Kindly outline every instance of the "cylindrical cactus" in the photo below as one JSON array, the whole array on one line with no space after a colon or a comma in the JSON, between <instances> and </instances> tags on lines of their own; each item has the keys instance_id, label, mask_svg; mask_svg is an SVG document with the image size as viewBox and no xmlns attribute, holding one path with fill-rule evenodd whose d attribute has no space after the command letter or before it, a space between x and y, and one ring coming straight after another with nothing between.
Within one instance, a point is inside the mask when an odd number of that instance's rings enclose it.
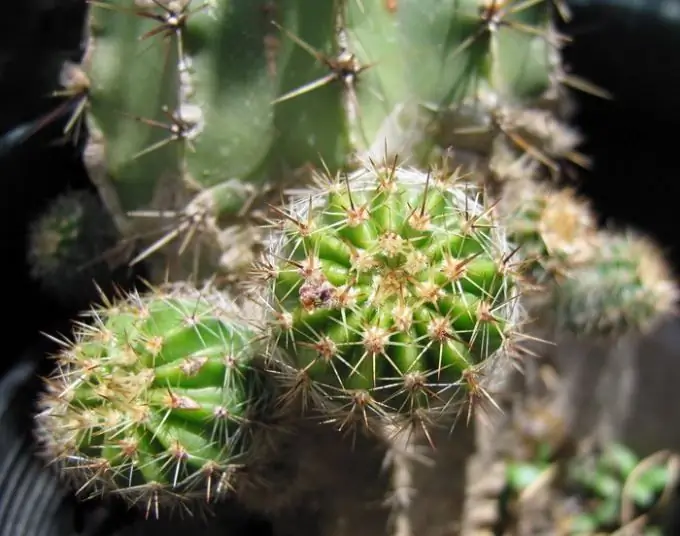
<instances>
[{"instance_id":1,"label":"cylindrical cactus","mask_svg":"<svg viewBox=\"0 0 680 536\"><path fill-rule=\"evenodd\" d=\"M454 408L466 396L480 395L479 376L490 363L512 350L519 316L511 251L480 191L457 175L443 170L427 174L394 166L361 170L345 178L339 177L298 199L282 218L281 235L274 240L270 259L263 265L261 275L271 281L271 303L274 310L273 337L292 367L294 384L327 411L339 411L339 418L363 420L377 415L409 420L432 418L433 412Z\"/></svg>"},{"instance_id":2,"label":"cylindrical cactus","mask_svg":"<svg viewBox=\"0 0 680 536\"><path fill-rule=\"evenodd\" d=\"M47 389L41 399L38 432L46 457L65 465L65 474L71 475L82 491L93 493L112 492L141 505L156 516L160 508L194 498L209 500L239 488L240 467L261 456L267 457L271 428L263 425L273 419L268 402L273 397L267 378L257 366L253 333L234 306L214 290L202 293L185 285L144 295L132 294L125 300L95 312L92 325L80 324L74 344L67 343L57 356L58 370L47 382Z\"/></svg>"}]
</instances>

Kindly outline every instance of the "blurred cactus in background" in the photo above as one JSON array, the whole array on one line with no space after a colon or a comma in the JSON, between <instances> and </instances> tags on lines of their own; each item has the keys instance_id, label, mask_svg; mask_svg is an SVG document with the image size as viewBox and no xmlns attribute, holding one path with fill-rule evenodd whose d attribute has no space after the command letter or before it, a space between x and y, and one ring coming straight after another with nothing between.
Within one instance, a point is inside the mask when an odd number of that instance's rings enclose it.
<instances>
[{"instance_id":1,"label":"blurred cactus in background","mask_svg":"<svg viewBox=\"0 0 680 536\"><path fill-rule=\"evenodd\" d=\"M90 0L88 45L82 63L65 62L59 91L74 112L64 132L69 136L88 135L83 157L99 200L76 193L57 199L31 227L29 261L33 275L58 294L107 277L98 271L75 269L96 260L103 269L144 263L151 289L106 300L64 340L41 398L36 430L46 460L56 464L83 497L121 495L157 518L178 504L193 514L226 497L268 514L300 506L323 511L336 498L327 490L312 502L311 467L320 467L327 453L291 447L292 437L309 433L308 422L364 435L386 450L393 494L419 472L419 440L427 439L426 459L440 443L436 431L500 407L495 394L514 370L522 368L537 331L617 342L643 336L676 311L677 288L660 247L638 232L600 228L591 207L573 191L558 186L566 169L588 168L590 159L578 152L580 136L570 125L568 87L605 97L608 93L564 71L559 50L568 39L556 30L556 18L567 15L562 0ZM408 525L395 500L383 524Z\"/></svg>"},{"instance_id":2,"label":"blurred cactus in background","mask_svg":"<svg viewBox=\"0 0 680 536\"><path fill-rule=\"evenodd\" d=\"M28 262L32 276L51 294L61 301L78 300L84 294L90 294L94 299L94 281L101 285L108 285L113 264L106 259L119 243L120 236L110 216L106 211L96 193L82 190L65 193L53 200L39 218L32 223L28 238Z\"/></svg>"}]
</instances>

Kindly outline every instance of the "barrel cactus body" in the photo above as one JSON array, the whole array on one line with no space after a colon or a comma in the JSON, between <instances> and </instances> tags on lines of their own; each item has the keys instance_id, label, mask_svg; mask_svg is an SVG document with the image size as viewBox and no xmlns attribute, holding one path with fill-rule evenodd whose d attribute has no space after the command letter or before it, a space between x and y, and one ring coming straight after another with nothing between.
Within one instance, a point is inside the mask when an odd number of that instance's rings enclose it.
<instances>
[{"instance_id":1,"label":"barrel cactus body","mask_svg":"<svg viewBox=\"0 0 680 536\"><path fill-rule=\"evenodd\" d=\"M258 426L253 424L271 393L266 388L266 381L255 365L250 328L237 318L231 305L216 294L202 295L185 287L166 292L132 296L95 314L93 323L81 325L74 344L66 344L57 357L58 371L50 378L41 401L38 434L47 456L65 465L65 474L73 478L80 490L91 494L113 492L143 506L148 513L158 515L158 509L194 498L210 501L232 489L238 468L256 456Z\"/></svg>"},{"instance_id":2,"label":"barrel cactus body","mask_svg":"<svg viewBox=\"0 0 680 536\"><path fill-rule=\"evenodd\" d=\"M274 241L270 260L262 273L271 283L274 312L273 337L292 365L294 384L325 410L347 418L389 417L409 421L434 417L435 412L461 408L458 403L473 394L486 367L512 351L519 317L511 251L480 191L455 174L442 171L427 174L392 166L358 171L346 178L334 178L307 197L300 197L284 216L280 237Z\"/></svg>"}]
</instances>

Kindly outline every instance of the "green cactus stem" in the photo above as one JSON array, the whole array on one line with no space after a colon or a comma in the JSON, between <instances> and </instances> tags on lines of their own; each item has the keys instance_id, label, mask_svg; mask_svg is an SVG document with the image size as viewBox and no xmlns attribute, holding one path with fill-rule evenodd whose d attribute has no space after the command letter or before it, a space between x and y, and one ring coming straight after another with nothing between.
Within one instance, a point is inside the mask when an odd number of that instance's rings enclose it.
<instances>
[{"instance_id":1,"label":"green cactus stem","mask_svg":"<svg viewBox=\"0 0 680 536\"><path fill-rule=\"evenodd\" d=\"M270 259L262 266L260 274L271 282L274 339L289 361L296 391L325 411L337 414L344 420L391 416L411 422L435 416L436 412L460 408L459 401L484 395L478 383L485 370L513 350L519 314L509 248L480 192L453 173L441 171L428 175L394 166L360 170L345 178L339 176L301 198L283 215L280 238L274 242Z\"/></svg>"}]
</instances>

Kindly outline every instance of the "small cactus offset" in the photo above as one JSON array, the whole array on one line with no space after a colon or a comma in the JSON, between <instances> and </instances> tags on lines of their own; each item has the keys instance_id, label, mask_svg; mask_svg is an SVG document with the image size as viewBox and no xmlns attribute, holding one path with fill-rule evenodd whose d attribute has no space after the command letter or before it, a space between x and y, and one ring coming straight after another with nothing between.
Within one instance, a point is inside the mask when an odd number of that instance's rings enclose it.
<instances>
[{"instance_id":1,"label":"small cactus offset","mask_svg":"<svg viewBox=\"0 0 680 536\"><path fill-rule=\"evenodd\" d=\"M526 281L531 281L537 291L531 297L526 292L524 303L533 302L544 318L550 317L557 331L581 336L612 339L649 332L663 319L676 313L678 290L663 252L647 237L632 231L621 232L598 228L594 215L588 204L568 189L557 191L524 179L503 197L505 218L501 218L507 227L509 239L522 246L525 262Z\"/></svg>"},{"instance_id":2,"label":"small cactus offset","mask_svg":"<svg viewBox=\"0 0 680 536\"><path fill-rule=\"evenodd\" d=\"M112 263L108 262L121 237L110 216L106 211L96 193L84 190L75 190L63 194L50 202L41 215L33 221L28 234L28 261L31 276L38 281L47 292L62 302L68 303L84 295L96 297L95 281L102 286L109 282Z\"/></svg>"},{"instance_id":3,"label":"small cactus offset","mask_svg":"<svg viewBox=\"0 0 680 536\"><path fill-rule=\"evenodd\" d=\"M281 213L281 235L274 240L271 254L259 275L270 281L274 321L272 337L292 363L294 384L325 410L362 421L375 417L397 417L411 422L431 419L437 411L459 409L460 395L481 395L477 381L487 366L513 352L520 315L511 251L482 192L457 174L443 170L427 174L395 166L369 168L335 178L294 202L289 212Z\"/></svg>"},{"instance_id":4,"label":"small cactus offset","mask_svg":"<svg viewBox=\"0 0 680 536\"><path fill-rule=\"evenodd\" d=\"M272 418L266 405L272 393L266 378L256 364L255 348L251 343L253 333L232 304L213 291L202 293L188 287L176 285L170 289L143 295L134 294L122 301L94 312L94 322L79 325L74 343L63 343L63 349L57 356L58 371L47 381L47 388L40 402L42 410L38 417L38 436L47 457L63 465L81 492L91 495L111 492L140 505L157 517L159 509L180 504L193 498L208 502L238 487L239 468L258 456L266 456L266 440L262 423Z\"/></svg>"},{"instance_id":5,"label":"small cactus offset","mask_svg":"<svg viewBox=\"0 0 680 536\"><path fill-rule=\"evenodd\" d=\"M601 231L596 238L591 257L584 263L573 267L552 302L560 331L567 331L585 336L617 338L630 334L649 333L663 319L676 314L677 310L678 289L663 253L649 238L633 232L617 234Z\"/></svg>"}]
</instances>

